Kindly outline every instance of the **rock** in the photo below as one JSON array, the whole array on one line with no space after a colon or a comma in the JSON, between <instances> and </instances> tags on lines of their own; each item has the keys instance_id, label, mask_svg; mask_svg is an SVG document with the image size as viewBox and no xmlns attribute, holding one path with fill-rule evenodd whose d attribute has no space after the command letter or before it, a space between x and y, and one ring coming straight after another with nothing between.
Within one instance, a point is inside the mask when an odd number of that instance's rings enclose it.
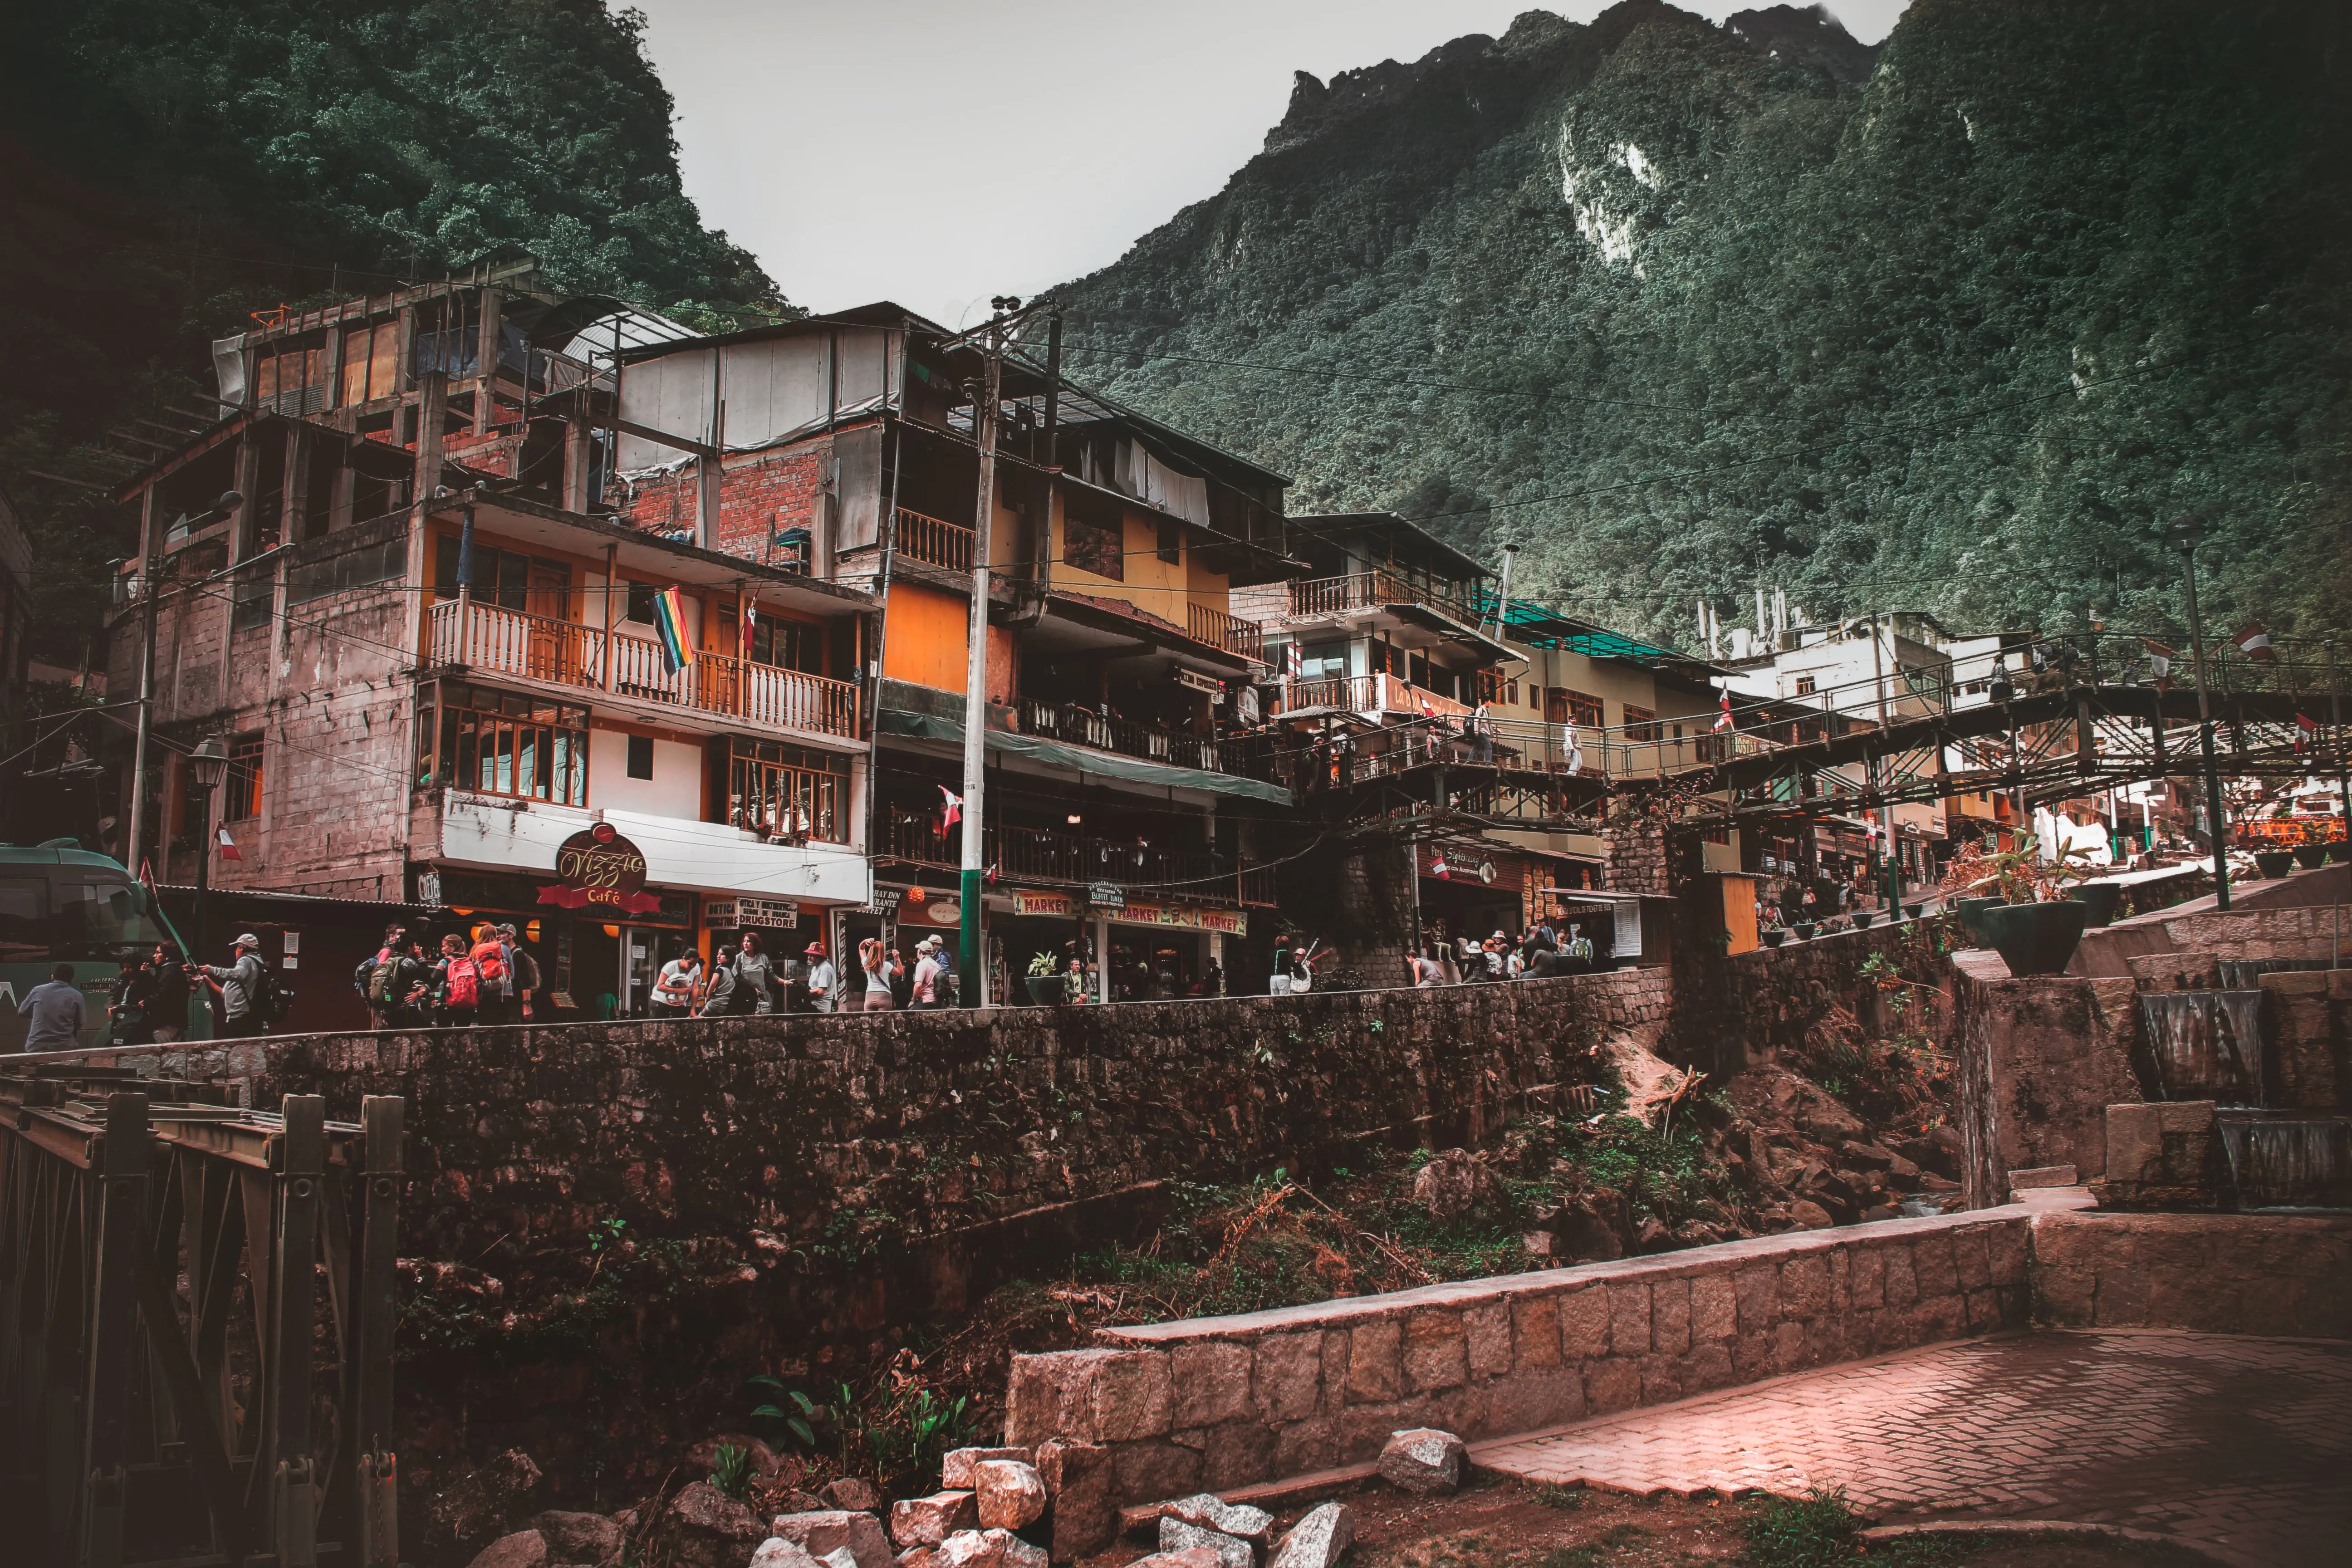
<instances>
[{"instance_id":1,"label":"rock","mask_svg":"<svg viewBox=\"0 0 2352 1568\"><path fill-rule=\"evenodd\" d=\"M1046 1487L1052 1511L1051 1555L1055 1563L1071 1563L1108 1547L1117 1539L1121 1521L1115 1491L1111 1448L1106 1445L1068 1443L1056 1438L1037 1447L1037 1468Z\"/></svg>"},{"instance_id":2,"label":"rock","mask_svg":"<svg viewBox=\"0 0 2352 1568\"><path fill-rule=\"evenodd\" d=\"M1580 1262L1615 1260L1625 1257L1632 1228L1623 1196L1612 1190L1604 1189L1581 1194L1563 1205L1554 1215L1548 1226L1557 1239L1559 1255Z\"/></svg>"},{"instance_id":3,"label":"rock","mask_svg":"<svg viewBox=\"0 0 2352 1568\"><path fill-rule=\"evenodd\" d=\"M853 1552L858 1568L890 1568L895 1559L879 1521L870 1513L836 1509L805 1511L776 1516L772 1533L800 1545L811 1555L823 1560L838 1548L848 1547Z\"/></svg>"},{"instance_id":4,"label":"rock","mask_svg":"<svg viewBox=\"0 0 2352 1568\"><path fill-rule=\"evenodd\" d=\"M1793 1201L1789 1206L1790 1229L1817 1229L1832 1227L1834 1222L1830 1213L1819 1204L1802 1198Z\"/></svg>"},{"instance_id":5,"label":"rock","mask_svg":"<svg viewBox=\"0 0 2352 1568\"><path fill-rule=\"evenodd\" d=\"M548 1542L538 1530L528 1529L496 1539L473 1558L470 1568L542 1568L550 1562Z\"/></svg>"},{"instance_id":6,"label":"rock","mask_svg":"<svg viewBox=\"0 0 2352 1568\"><path fill-rule=\"evenodd\" d=\"M1211 1494L1197 1494L1163 1506L1161 1516L1233 1536L1263 1547L1271 1538L1275 1517L1265 1510L1244 1504L1229 1504Z\"/></svg>"},{"instance_id":7,"label":"rock","mask_svg":"<svg viewBox=\"0 0 2352 1568\"><path fill-rule=\"evenodd\" d=\"M772 1536L762 1542L751 1559L749 1568L818 1568L818 1561L795 1542Z\"/></svg>"},{"instance_id":8,"label":"rock","mask_svg":"<svg viewBox=\"0 0 2352 1568\"><path fill-rule=\"evenodd\" d=\"M902 1548L939 1545L950 1533L978 1528L978 1513L973 1491L958 1489L943 1491L921 1498L900 1500L891 1504L890 1531L893 1540Z\"/></svg>"},{"instance_id":9,"label":"rock","mask_svg":"<svg viewBox=\"0 0 2352 1568\"><path fill-rule=\"evenodd\" d=\"M816 1560L826 1568L858 1568L856 1557L852 1549L845 1545L837 1548Z\"/></svg>"},{"instance_id":10,"label":"rock","mask_svg":"<svg viewBox=\"0 0 2352 1568\"><path fill-rule=\"evenodd\" d=\"M1425 1206L1433 1217L1450 1222L1498 1197L1501 1189L1477 1156L1458 1148L1438 1153L1415 1174L1412 1189L1414 1198Z\"/></svg>"},{"instance_id":11,"label":"rock","mask_svg":"<svg viewBox=\"0 0 2352 1568\"><path fill-rule=\"evenodd\" d=\"M883 1501L880 1492L873 1483L863 1479L845 1477L828 1483L824 1489L824 1497L832 1507L845 1510L873 1512L878 1510Z\"/></svg>"},{"instance_id":12,"label":"rock","mask_svg":"<svg viewBox=\"0 0 2352 1568\"><path fill-rule=\"evenodd\" d=\"M664 1556L677 1568L734 1568L745 1562L751 1546L764 1536L750 1509L703 1480L683 1486L656 1522L656 1532Z\"/></svg>"},{"instance_id":13,"label":"rock","mask_svg":"<svg viewBox=\"0 0 2352 1568\"><path fill-rule=\"evenodd\" d=\"M985 1459L972 1465L978 1517L982 1530L1019 1531L1044 1516L1048 1496L1042 1479L1033 1464L1013 1459Z\"/></svg>"},{"instance_id":14,"label":"rock","mask_svg":"<svg viewBox=\"0 0 2352 1568\"><path fill-rule=\"evenodd\" d=\"M783 1513L795 1513L823 1511L828 1507L826 1500L817 1495L793 1487L775 1495L772 1500L777 1510Z\"/></svg>"},{"instance_id":15,"label":"rock","mask_svg":"<svg viewBox=\"0 0 2352 1568\"><path fill-rule=\"evenodd\" d=\"M1892 1152L1874 1144L1849 1140L1843 1143L1840 1151L1844 1164L1852 1168L1876 1171L1883 1171L1890 1168L1897 1157Z\"/></svg>"},{"instance_id":16,"label":"rock","mask_svg":"<svg viewBox=\"0 0 2352 1568\"><path fill-rule=\"evenodd\" d=\"M1523 1233L1521 1242L1523 1253L1531 1258L1548 1258L1553 1255L1554 1240L1552 1233L1547 1230L1532 1230Z\"/></svg>"},{"instance_id":17,"label":"rock","mask_svg":"<svg viewBox=\"0 0 2352 1568\"><path fill-rule=\"evenodd\" d=\"M551 1562L591 1568L603 1568L619 1561L625 1534L621 1525L604 1516L583 1512L547 1511L530 1520L529 1524L547 1540Z\"/></svg>"},{"instance_id":18,"label":"rock","mask_svg":"<svg viewBox=\"0 0 2352 1568\"><path fill-rule=\"evenodd\" d=\"M900 1552L897 1560L897 1568L937 1568L940 1549L935 1545L924 1545L909 1548Z\"/></svg>"},{"instance_id":19,"label":"rock","mask_svg":"<svg viewBox=\"0 0 2352 1568\"><path fill-rule=\"evenodd\" d=\"M1378 1474L1393 1484L1415 1492L1431 1493L1454 1490L1459 1485L1466 1449L1456 1436L1432 1427L1398 1430L1391 1434L1378 1462Z\"/></svg>"},{"instance_id":20,"label":"rock","mask_svg":"<svg viewBox=\"0 0 2352 1568\"><path fill-rule=\"evenodd\" d=\"M1675 1240L1666 1226L1654 1215L1642 1221L1635 1240L1636 1252L1646 1254L1671 1248Z\"/></svg>"},{"instance_id":21,"label":"rock","mask_svg":"<svg viewBox=\"0 0 2352 1568\"><path fill-rule=\"evenodd\" d=\"M1961 1191L1961 1184L1940 1176L1932 1172L1923 1171L1920 1180L1920 1190L1928 1193L1956 1193Z\"/></svg>"},{"instance_id":22,"label":"rock","mask_svg":"<svg viewBox=\"0 0 2352 1568\"><path fill-rule=\"evenodd\" d=\"M1214 1552L1219 1568L1254 1568L1255 1555L1250 1542L1215 1530L1204 1528L1165 1514L1160 1520L1159 1542L1162 1555L1202 1548Z\"/></svg>"},{"instance_id":23,"label":"rock","mask_svg":"<svg viewBox=\"0 0 2352 1568\"><path fill-rule=\"evenodd\" d=\"M519 1505L540 1484L541 1473L528 1453L517 1448L505 1451L460 1477L429 1505L433 1523L464 1550L478 1550L493 1539L507 1534L509 1520L520 1510Z\"/></svg>"},{"instance_id":24,"label":"rock","mask_svg":"<svg viewBox=\"0 0 2352 1568\"><path fill-rule=\"evenodd\" d=\"M1352 1511L1343 1504L1334 1501L1321 1504L1301 1518L1276 1545L1267 1568L1334 1568L1352 1541L1353 1522Z\"/></svg>"},{"instance_id":25,"label":"rock","mask_svg":"<svg viewBox=\"0 0 2352 1568\"><path fill-rule=\"evenodd\" d=\"M1128 1568L1219 1568L1220 1559L1213 1551L1202 1546L1172 1552L1160 1552L1135 1560Z\"/></svg>"},{"instance_id":26,"label":"rock","mask_svg":"<svg viewBox=\"0 0 2352 1568\"><path fill-rule=\"evenodd\" d=\"M1048 1568L1048 1553L1003 1529L989 1529L982 1531L964 1531L951 1534L936 1550L933 1568Z\"/></svg>"},{"instance_id":27,"label":"rock","mask_svg":"<svg viewBox=\"0 0 2352 1568\"><path fill-rule=\"evenodd\" d=\"M1811 1139L1833 1147L1845 1141L1866 1141L1869 1131L1858 1117L1816 1085L1784 1068L1769 1063L1749 1068L1727 1080L1723 1087L1738 1112L1764 1130L1768 1137L1780 1128L1793 1126Z\"/></svg>"},{"instance_id":28,"label":"rock","mask_svg":"<svg viewBox=\"0 0 2352 1568\"><path fill-rule=\"evenodd\" d=\"M1034 1451L1026 1447L966 1447L948 1451L943 1457L941 1486L945 1489L976 1489L972 1468L977 1463L988 1460L1013 1460L1034 1465Z\"/></svg>"}]
</instances>

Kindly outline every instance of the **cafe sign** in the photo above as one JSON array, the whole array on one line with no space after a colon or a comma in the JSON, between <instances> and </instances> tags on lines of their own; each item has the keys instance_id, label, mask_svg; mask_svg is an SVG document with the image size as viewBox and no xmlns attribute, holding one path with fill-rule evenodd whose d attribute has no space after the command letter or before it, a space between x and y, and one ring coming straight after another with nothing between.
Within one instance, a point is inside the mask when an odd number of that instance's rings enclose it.
<instances>
[{"instance_id":1,"label":"cafe sign","mask_svg":"<svg viewBox=\"0 0 2352 1568\"><path fill-rule=\"evenodd\" d=\"M567 838L558 849L555 869L560 880L539 889L538 902L567 909L600 909L632 914L648 913L661 908L660 897L646 892L646 861L637 847L608 824L601 822Z\"/></svg>"}]
</instances>

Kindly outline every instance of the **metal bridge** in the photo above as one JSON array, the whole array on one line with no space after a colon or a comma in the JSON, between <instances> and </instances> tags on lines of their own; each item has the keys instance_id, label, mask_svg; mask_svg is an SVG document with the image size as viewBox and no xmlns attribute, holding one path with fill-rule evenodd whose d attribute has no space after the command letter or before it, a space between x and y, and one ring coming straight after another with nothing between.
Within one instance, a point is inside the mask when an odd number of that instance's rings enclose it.
<instances>
[{"instance_id":1,"label":"metal bridge","mask_svg":"<svg viewBox=\"0 0 2352 1568\"><path fill-rule=\"evenodd\" d=\"M28 1568L398 1568L392 1424L395 1245L402 1165L402 1100L365 1098L359 1124L328 1122L320 1097L288 1096L275 1115L226 1105L217 1086L140 1079L112 1069L0 1074L0 1507L11 1543L0 1556Z\"/></svg>"}]
</instances>

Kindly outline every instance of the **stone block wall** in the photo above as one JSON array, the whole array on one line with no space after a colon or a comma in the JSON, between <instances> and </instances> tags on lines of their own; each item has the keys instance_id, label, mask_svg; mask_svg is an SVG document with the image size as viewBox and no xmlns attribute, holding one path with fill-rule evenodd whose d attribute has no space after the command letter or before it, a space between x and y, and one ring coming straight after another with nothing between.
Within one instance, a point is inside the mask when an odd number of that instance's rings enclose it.
<instances>
[{"instance_id":1,"label":"stone block wall","mask_svg":"<svg viewBox=\"0 0 2352 1568\"><path fill-rule=\"evenodd\" d=\"M1833 1003L1871 1022L1876 989L1862 970L1875 954L1897 954L1910 943L1938 941L1939 923L1905 921L1787 942L1691 967L1678 980L1683 989L1669 1051L1676 1059L1728 1077L1753 1064L1801 1050L1806 1034Z\"/></svg>"},{"instance_id":2,"label":"stone block wall","mask_svg":"<svg viewBox=\"0 0 2352 1568\"><path fill-rule=\"evenodd\" d=\"M2137 1026L2135 984L2128 979L2058 976L2012 978L1998 955L1987 950L1954 953L1957 1052L1957 1121L1964 1141L1963 1184L1969 1205L1979 1208L2006 1201L2009 1171L2072 1164L2085 1181L2105 1170L2107 1106L2143 1099L2130 1063Z\"/></svg>"},{"instance_id":3,"label":"stone block wall","mask_svg":"<svg viewBox=\"0 0 2352 1568\"><path fill-rule=\"evenodd\" d=\"M2086 1329L2158 1329L2204 1332L2352 1339L2352 1215L2122 1214L2086 1210L2036 1215L2032 1234L2033 1314L2036 1322L2053 1327Z\"/></svg>"},{"instance_id":4,"label":"stone block wall","mask_svg":"<svg viewBox=\"0 0 2352 1568\"><path fill-rule=\"evenodd\" d=\"M1519 1433L1820 1365L2026 1323L2028 1210L2018 1208L1780 1236L1671 1254L1240 1315L1115 1330L1107 1347L1013 1358L1005 1441L1027 1445L1057 1436L1110 1446L1119 1500L1133 1504L1370 1461L1393 1430L1427 1424L1475 1440Z\"/></svg>"}]
</instances>

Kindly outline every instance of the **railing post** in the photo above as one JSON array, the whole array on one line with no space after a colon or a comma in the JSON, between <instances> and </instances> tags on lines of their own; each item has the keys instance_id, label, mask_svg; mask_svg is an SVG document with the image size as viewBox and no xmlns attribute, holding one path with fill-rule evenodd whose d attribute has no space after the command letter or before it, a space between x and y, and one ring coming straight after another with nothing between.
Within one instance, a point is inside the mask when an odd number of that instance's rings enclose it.
<instances>
[{"instance_id":1,"label":"railing post","mask_svg":"<svg viewBox=\"0 0 2352 1568\"><path fill-rule=\"evenodd\" d=\"M404 1161L404 1100L398 1096L363 1096L361 1117L365 1141L361 1236L353 1297L356 1306L355 1362L351 1417L356 1436L355 1516L359 1568L399 1568L396 1504L396 1463L393 1441L393 1373L397 1279L396 1263L398 1212Z\"/></svg>"},{"instance_id":2,"label":"railing post","mask_svg":"<svg viewBox=\"0 0 2352 1568\"><path fill-rule=\"evenodd\" d=\"M149 1102L142 1093L110 1095L103 1149L93 1184L98 1209L96 1271L91 1289L82 1438L79 1568L115 1568L122 1560L132 1373L139 1365L137 1348L142 1243L149 1194ZM153 1325L151 1332L169 1331L168 1325Z\"/></svg>"},{"instance_id":3,"label":"railing post","mask_svg":"<svg viewBox=\"0 0 2352 1568\"><path fill-rule=\"evenodd\" d=\"M319 1482L310 1451L311 1363L320 1197L325 1166L324 1100L319 1095L290 1095L284 1097L280 1162L276 1184L276 1232L271 1255L270 1309L263 1397L268 1425L261 1461L268 1479L268 1522L276 1568L317 1568L316 1521Z\"/></svg>"}]
</instances>

